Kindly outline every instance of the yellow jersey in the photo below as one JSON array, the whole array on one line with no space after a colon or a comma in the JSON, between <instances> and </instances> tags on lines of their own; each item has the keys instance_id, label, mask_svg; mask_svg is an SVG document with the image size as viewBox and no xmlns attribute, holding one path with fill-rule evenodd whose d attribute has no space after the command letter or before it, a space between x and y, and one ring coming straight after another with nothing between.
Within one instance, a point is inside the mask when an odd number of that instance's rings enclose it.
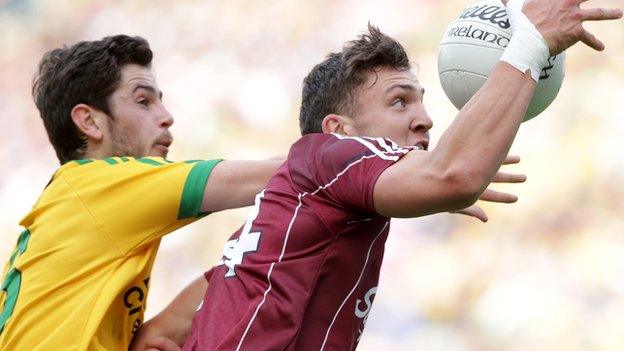
<instances>
[{"instance_id":1,"label":"yellow jersey","mask_svg":"<svg viewBox=\"0 0 624 351\"><path fill-rule=\"evenodd\" d=\"M81 160L69 162L59 168L31 211L20 223L25 229L19 237L17 245L5 268L0 297L0 350L127 350L133 336L142 322L149 285L150 274L161 237L201 217L200 208L206 182L213 168L220 160L173 162L161 158L149 157L138 159L127 157L115 157L102 160Z\"/></svg>"}]
</instances>

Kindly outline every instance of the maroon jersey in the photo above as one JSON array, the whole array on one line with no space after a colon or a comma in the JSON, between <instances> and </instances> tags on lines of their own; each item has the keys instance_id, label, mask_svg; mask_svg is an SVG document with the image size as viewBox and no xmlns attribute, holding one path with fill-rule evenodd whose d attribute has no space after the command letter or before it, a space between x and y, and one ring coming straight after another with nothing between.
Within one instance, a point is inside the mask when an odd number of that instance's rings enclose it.
<instances>
[{"instance_id":1,"label":"maroon jersey","mask_svg":"<svg viewBox=\"0 0 624 351\"><path fill-rule=\"evenodd\" d=\"M376 213L373 202L373 191L376 180L383 171L409 152L411 148L399 148L391 140L380 138L357 138L328 134L312 134L303 137L292 146L287 160L256 198L255 205L244 226L233 235L225 246L222 260L207 277L209 284L203 303L194 318L191 333L183 350L353 350L357 346L375 295L389 226L389 219Z\"/></svg>"}]
</instances>

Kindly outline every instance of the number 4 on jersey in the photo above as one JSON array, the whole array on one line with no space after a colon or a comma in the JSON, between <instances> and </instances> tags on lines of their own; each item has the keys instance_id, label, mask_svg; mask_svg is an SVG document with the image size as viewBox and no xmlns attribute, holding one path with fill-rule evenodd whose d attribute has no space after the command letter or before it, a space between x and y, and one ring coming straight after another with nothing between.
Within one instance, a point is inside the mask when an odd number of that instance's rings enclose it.
<instances>
[{"instance_id":1,"label":"number 4 on jersey","mask_svg":"<svg viewBox=\"0 0 624 351\"><path fill-rule=\"evenodd\" d=\"M251 232L252 224L258 215L261 200L264 196L264 189L262 192L256 195L254 206L238 238L227 242L224 247L223 254L223 258L219 261L218 265L224 264L229 268L225 276L226 277L231 277L236 275L235 268L235 264L241 264L245 253L254 252L257 250L260 237L262 233L258 231L254 232Z\"/></svg>"}]
</instances>

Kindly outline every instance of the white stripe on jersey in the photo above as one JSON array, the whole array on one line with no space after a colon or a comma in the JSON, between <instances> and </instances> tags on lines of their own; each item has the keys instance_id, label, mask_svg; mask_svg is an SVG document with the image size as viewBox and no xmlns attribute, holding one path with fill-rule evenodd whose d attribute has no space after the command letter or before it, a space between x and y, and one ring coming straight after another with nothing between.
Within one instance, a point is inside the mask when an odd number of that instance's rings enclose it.
<instances>
[{"instance_id":1,"label":"white stripe on jersey","mask_svg":"<svg viewBox=\"0 0 624 351\"><path fill-rule=\"evenodd\" d=\"M342 303L336 312L327 330L325 337L321 346L320 351L322 351L324 348L331 330L335 321L341 310L345 304L359 284L364 272L367 265L369 259L370 253L374 244L378 238L384 231L390 222L388 221L377 235L373 240L370 245L367 253L365 261L359 276L355 284L349 293L344 299Z\"/></svg>"},{"instance_id":2,"label":"white stripe on jersey","mask_svg":"<svg viewBox=\"0 0 624 351\"><path fill-rule=\"evenodd\" d=\"M380 147L377 147L377 149L385 153L398 153L405 154L409 152L414 149L412 146L401 147L390 139L381 137L369 137L365 136L357 137L349 137L336 134L331 134L342 140L349 139L354 140L359 142L369 140L378 143ZM370 149L368 145L364 144L363 145Z\"/></svg>"},{"instance_id":3,"label":"white stripe on jersey","mask_svg":"<svg viewBox=\"0 0 624 351\"><path fill-rule=\"evenodd\" d=\"M321 186L311 193L311 195L315 195L320 191L327 188L337 181L340 176L342 175L353 166L357 164L366 159L377 157L374 155L370 155L368 156L364 156L358 160L348 165L344 170L337 174L335 178L330 181L330 182L323 186ZM307 196L307 193L303 194Z\"/></svg>"},{"instance_id":4,"label":"white stripe on jersey","mask_svg":"<svg viewBox=\"0 0 624 351\"><path fill-rule=\"evenodd\" d=\"M236 351L239 351L246 336L251 326L257 315L260 308L263 304L266 299L266 297L271 289L272 289L272 284L270 278L273 268L276 262L273 262L270 267L267 277L269 283L269 287L268 288L263 295L263 297L256 309L242 336L236 349Z\"/></svg>"},{"instance_id":5,"label":"white stripe on jersey","mask_svg":"<svg viewBox=\"0 0 624 351\"><path fill-rule=\"evenodd\" d=\"M398 149L399 147L395 142L390 139L386 139L390 141L392 146L394 149Z\"/></svg>"},{"instance_id":6,"label":"white stripe on jersey","mask_svg":"<svg viewBox=\"0 0 624 351\"><path fill-rule=\"evenodd\" d=\"M344 140L348 139L349 140L354 140L366 147L376 155L385 160L396 161L400 158L397 156L389 156L385 154L386 150L381 150L374 145L370 142L363 139L364 138L356 137L348 137L336 134L331 134L333 135L339 139Z\"/></svg>"},{"instance_id":7,"label":"white stripe on jersey","mask_svg":"<svg viewBox=\"0 0 624 351\"><path fill-rule=\"evenodd\" d=\"M297 216L299 209L302 204L302 197L308 194L307 193L299 194L298 199L299 201L287 230L281 254L277 262L273 262L271 265L267 275L267 279L269 283L269 287L265 292L261 301L255 310L254 314L249 322L243 335L242 336L236 349L236 351L239 351L246 336L250 328L258 313L260 308L264 303L269 292L272 288L271 275L273 268L276 263L281 262L284 255L290 232L293 224ZM264 195L264 189L262 193Z\"/></svg>"},{"instance_id":8,"label":"white stripe on jersey","mask_svg":"<svg viewBox=\"0 0 624 351\"><path fill-rule=\"evenodd\" d=\"M390 153L400 153L405 154L414 149L412 146L400 147L393 141L391 139L378 137L379 138L367 137L361 137L361 138L370 140L375 141L381 145L385 149L391 148L387 151ZM390 145L387 145L389 141Z\"/></svg>"},{"instance_id":9,"label":"white stripe on jersey","mask_svg":"<svg viewBox=\"0 0 624 351\"><path fill-rule=\"evenodd\" d=\"M300 206L301 208L303 196L311 195L315 195L320 191L327 188L337 181L339 177L343 175L348 169L366 159L378 156L383 159L388 160L397 161L399 157L397 156L387 156L372 144L360 138L348 137L340 136L336 134L331 134L341 139L351 139L356 140L361 143L375 153L375 155L364 156L350 164L333 179L325 185L319 187L311 193L306 192L298 194L298 199L299 201L288 227L285 237L282 251L278 260L272 263L267 275L267 280L269 284L268 289L263 293L263 298L257 307L242 336L236 349L238 351L241 347L245 337L250 329L252 324L255 319L269 292L272 288L272 284L270 279L273 268L275 264L281 262L286 248L290 232L293 224L296 219ZM411 150L406 148L402 148L393 152L403 153L405 154ZM372 246L371 243L364 267L366 266ZM386 227L388 223L384 227L373 241L373 244ZM362 272L358 279L358 283L362 276ZM328 331L324 343L325 344L329 330ZM342 305L340 305L339 312L342 307ZM352 290L349 295L354 291Z\"/></svg>"},{"instance_id":10,"label":"white stripe on jersey","mask_svg":"<svg viewBox=\"0 0 624 351\"><path fill-rule=\"evenodd\" d=\"M384 138L375 138L374 140L382 147L384 148L386 152L391 152L395 151L391 145L388 145L388 144Z\"/></svg>"},{"instance_id":11,"label":"white stripe on jersey","mask_svg":"<svg viewBox=\"0 0 624 351\"><path fill-rule=\"evenodd\" d=\"M391 140L390 139L380 138L375 138L376 141L390 153L400 153L404 154L408 153L411 149L405 148L399 148L399 146ZM388 145L388 142L390 142L390 145Z\"/></svg>"}]
</instances>

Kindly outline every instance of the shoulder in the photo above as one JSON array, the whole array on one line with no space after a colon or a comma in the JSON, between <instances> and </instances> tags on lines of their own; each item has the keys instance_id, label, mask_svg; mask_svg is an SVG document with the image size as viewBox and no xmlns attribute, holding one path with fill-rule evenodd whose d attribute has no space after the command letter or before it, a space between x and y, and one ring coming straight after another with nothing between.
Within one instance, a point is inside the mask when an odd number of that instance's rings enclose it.
<instances>
[{"instance_id":1,"label":"shoulder","mask_svg":"<svg viewBox=\"0 0 624 351\"><path fill-rule=\"evenodd\" d=\"M402 148L390 139L378 137L351 137L335 134L331 134L334 138L332 143L328 143L325 152L329 157L340 157L344 155L350 156L374 157L386 160L396 161L400 156L409 152L412 148Z\"/></svg>"},{"instance_id":2,"label":"shoulder","mask_svg":"<svg viewBox=\"0 0 624 351\"><path fill-rule=\"evenodd\" d=\"M112 157L104 159L88 159L71 161L62 166L55 175L54 179L61 177L72 183L83 183L96 182L100 184L132 180L132 182L150 181L150 179L161 178L170 180L197 176L199 178L209 175L212 169L220 160L198 160L175 162L158 157L146 157L142 158L122 157Z\"/></svg>"},{"instance_id":3,"label":"shoulder","mask_svg":"<svg viewBox=\"0 0 624 351\"><path fill-rule=\"evenodd\" d=\"M58 173L66 173L73 172L77 173L88 172L112 172L123 171L127 172L147 170L155 168L175 168L179 167L188 168L192 168L196 165L202 165L206 163L217 163L222 160L197 160L181 161L177 162L165 159L161 157L145 157L141 158L127 157L111 157L103 159L84 159L71 161L65 164L59 169Z\"/></svg>"},{"instance_id":4,"label":"shoulder","mask_svg":"<svg viewBox=\"0 0 624 351\"><path fill-rule=\"evenodd\" d=\"M396 161L403 155L410 151L411 147L399 147L396 143L391 140L386 138L360 137L351 137L334 134L310 134L303 137L293 145L289 154L289 161L296 163L301 162L308 163L312 162L317 166L327 165L336 168L343 168L347 166L352 162L362 159L364 157L378 158L383 160Z\"/></svg>"},{"instance_id":5,"label":"shoulder","mask_svg":"<svg viewBox=\"0 0 624 351\"><path fill-rule=\"evenodd\" d=\"M314 183L325 183L350 168L365 161L388 163L396 162L402 156L408 153L412 148L401 148L391 140L384 138L356 137L348 137L336 134L310 134L303 137L292 146L288 157L288 161L291 174L294 180L300 180L296 183L302 182L302 179L313 180Z\"/></svg>"}]
</instances>

